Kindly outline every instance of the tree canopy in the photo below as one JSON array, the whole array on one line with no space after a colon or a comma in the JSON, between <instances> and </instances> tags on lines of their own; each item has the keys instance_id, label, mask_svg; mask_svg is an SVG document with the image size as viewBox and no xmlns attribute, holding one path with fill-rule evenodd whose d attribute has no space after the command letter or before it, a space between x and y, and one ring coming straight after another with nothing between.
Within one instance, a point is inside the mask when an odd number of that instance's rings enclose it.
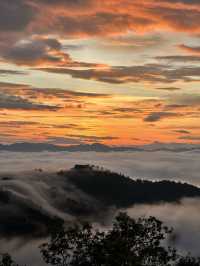
<instances>
[{"instance_id":1,"label":"tree canopy","mask_svg":"<svg viewBox=\"0 0 200 266\"><path fill-rule=\"evenodd\" d=\"M40 246L40 250L45 263L54 266L200 266L200 259L189 256L181 256L174 248L167 245L168 239L173 232L171 228L164 226L162 222L153 217L133 219L125 213L120 213L115 219L112 226L106 230L95 230L92 226L87 223L65 228L63 224L59 222L51 225L51 235L48 242L45 243ZM0 266L18 266L13 260L9 254L3 254L0 258Z\"/></svg>"},{"instance_id":2,"label":"tree canopy","mask_svg":"<svg viewBox=\"0 0 200 266\"><path fill-rule=\"evenodd\" d=\"M116 218L111 229L100 231L94 230L89 224L73 227L67 229L61 228L52 232L51 238L49 242L44 244L40 247L44 261L48 264L58 266L131 266L170 266L174 265L181 266L200 266L199 260L198 260L189 256L185 257L180 256L174 248L170 247L166 247L167 238L172 234L172 229L164 226L162 222L153 217L145 218L133 219L124 213L120 213Z\"/></svg>"}]
</instances>

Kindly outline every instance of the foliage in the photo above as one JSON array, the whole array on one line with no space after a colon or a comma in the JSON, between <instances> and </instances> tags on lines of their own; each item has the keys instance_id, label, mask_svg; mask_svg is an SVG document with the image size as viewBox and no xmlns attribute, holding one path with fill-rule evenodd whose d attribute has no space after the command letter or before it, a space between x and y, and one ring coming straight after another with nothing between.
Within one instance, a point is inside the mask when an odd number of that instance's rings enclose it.
<instances>
[{"instance_id":1,"label":"foliage","mask_svg":"<svg viewBox=\"0 0 200 266\"><path fill-rule=\"evenodd\" d=\"M7 254L4 254L0 255L0 266L18 266L13 260L10 255L6 253Z\"/></svg>"},{"instance_id":2,"label":"foliage","mask_svg":"<svg viewBox=\"0 0 200 266\"><path fill-rule=\"evenodd\" d=\"M60 266L107 266L115 265L116 266L128 265L135 266L160 266L173 265L177 258L176 251L171 248L166 248L162 245L163 241L171 231L169 228L163 226L161 222L152 217L147 219L143 218L136 220L132 219L124 213L122 213L117 216L112 228L106 232L94 231L90 225L86 224L81 226L77 226L66 230L63 227L57 234L53 233L50 242L46 243L41 246L41 252L46 263L53 265Z\"/></svg>"},{"instance_id":3,"label":"foliage","mask_svg":"<svg viewBox=\"0 0 200 266\"><path fill-rule=\"evenodd\" d=\"M198 258L194 258L190 256L188 256L180 258L179 263L178 261L177 266L199 266L200 264L200 259Z\"/></svg>"},{"instance_id":4,"label":"foliage","mask_svg":"<svg viewBox=\"0 0 200 266\"><path fill-rule=\"evenodd\" d=\"M54 266L200 266L200 259L194 258L189 255L185 257L178 255L176 250L170 247L166 247L166 241L172 230L162 224L162 222L153 217L145 218L133 219L124 213L120 213L114 221L112 228L102 231L96 231L88 224L76 225L76 226L65 229L62 223L58 222L51 226L52 233L49 242L45 243L40 246L41 253L44 260L47 264ZM8 253L0 256L0 266L19 266L12 259Z\"/></svg>"}]
</instances>

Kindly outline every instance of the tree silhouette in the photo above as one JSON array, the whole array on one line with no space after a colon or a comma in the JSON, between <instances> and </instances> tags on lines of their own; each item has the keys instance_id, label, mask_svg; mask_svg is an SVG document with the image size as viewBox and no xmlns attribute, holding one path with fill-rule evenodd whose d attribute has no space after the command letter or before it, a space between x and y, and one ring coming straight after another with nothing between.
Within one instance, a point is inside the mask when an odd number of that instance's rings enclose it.
<instances>
[{"instance_id":1,"label":"tree silhouette","mask_svg":"<svg viewBox=\"0 0 200 266\"><path fill-rule=\"evenodd\" d=\"M120 213L115 219L111 229L102 231L96 231L87 223L80 226L77 225L73 227L65 229L63 225L60 221L50 225L52 231L50 241L40 246L41 253L44 260L47 264L54 266L200 266L200 259L191 257L190 255L184 257L179 255L176 250L170 247L166 247L166 241L172 230L162 224L162 222L153 217L145 218L133 219L124 213ZM0 266L20 266L15 263L9 254L2 254L0 257Z\"/></svg>"},{"instance_id":2,"label":"tree silhouette","mask_svg":"<svg viewBox=\"0 0 200 266\"><path fill-rule=\"evenodd\" d=\"M187 256L185 257L181 257L177 264L177 266L199 266L200 264L200 259L191 257L192 256Z\"/></svg>"},{"instance_id":3,"label":"tree silhouette","mask_svg":"<svg viewBox=\"0 0 200 266\"><path fill-rule=\"evenodd\" d=\"M5 254L0 255L0 266L20 266L14 262L12 258L9 254L5 253Z\"/></svg>"},{"instance_id":4,"label":"tree silhouette","mask_svg":"<svg viewBox=\"0 0 200 266\"><path fill-rule=\"evenodd\" d=\"M167 248L163 245L163 242L171 232L171 229L166 227L154 217L146 218L132 219L127 215L121 212L116 218L111 229L105 232L96 231L88 224L67 229L61 228L58 233L53 232L49 243L45 243L40 247L43 258L46 263L57 266L109 266L113 265L118 266L128 265L133 266L162 266L173 265L177 259L177 255L175 249Z\"/></svg>"}]
</instances>

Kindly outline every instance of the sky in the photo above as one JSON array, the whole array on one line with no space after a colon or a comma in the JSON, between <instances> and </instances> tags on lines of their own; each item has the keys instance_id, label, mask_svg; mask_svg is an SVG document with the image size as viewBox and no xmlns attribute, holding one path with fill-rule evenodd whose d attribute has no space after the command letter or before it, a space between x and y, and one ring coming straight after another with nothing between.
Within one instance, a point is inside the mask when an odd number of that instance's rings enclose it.
<instances>
[{"instance_id":1,"label":"sky","mask_svg":"<svg viewBox=\"0 0 200 266\"><path fill-rule=\"evenodd\" d=\"M29 142L45 142L61 145L72 145L97 142L109 145L132 145L156 142L200 143L200 127L199 123L200 105L200 4L199 0L58 0L16 0L8 1L0 0L0 143Z\"/></svg>"}]
</instances>

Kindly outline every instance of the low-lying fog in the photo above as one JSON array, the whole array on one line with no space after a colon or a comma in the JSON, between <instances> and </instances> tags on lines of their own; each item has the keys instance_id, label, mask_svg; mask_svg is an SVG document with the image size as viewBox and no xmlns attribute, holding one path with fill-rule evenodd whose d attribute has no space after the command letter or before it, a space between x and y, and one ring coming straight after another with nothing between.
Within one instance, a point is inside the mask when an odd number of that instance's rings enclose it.
<instances>
[{"instance_id":1,"label":"low-lying fog","mask_svg":"<svg viewBox=\"0 0 200 266\"><path fill-rule=\"evenodd\" d=\"M155 152L111 152L113 153L79 152L70 153L66 152L52 153L47 152L39 153L24 153L0 152L0 177L4 176L9 177L10 173L17 180L10 185L11 191L14 187L17 196L25 195L34 204L39 204L45 207L46 211L50 213L56 213L61 216L67 217L73 220L75 218L62 213L54 207L60 204L61 199L57 199L56 205L49 200L46 191L49 183L54 176L54 172L56 172L60 169L67 169L72 167L76 164L94 164L118 172L125 174L133 178L149 179L152 180L163 179L184 181L200 186L200 154L194 151L182 152L174 152L159 151ZM175 231L175 236L172 242L183 251L190 251L192 254L200 256L200 199L183 199L180 204L141 205L137 205L127 210L130 215L134 217L143 216L155 216L163 221L168 225L174 227ZM0 242L1 252L7 251L14 255L18 262L29 265L43 265L37 248L41 240L29 240L19 237L10 239L5 241L2 236ZM62 182L53 182L60 185L54 191L61 189ZM40 168L44 170L42 174L33 170ZM112 210L109 217L111 217L118 211ZM29 170L29 174L23 173ZM4 186L2 182L0 182L0 186ZM9 178L6 182L10 183ZM37 180L34 184L33 180Z\"/></svg>"},{"instance_id":2,"label":"low-lying fog","mask_svg":"<svg viewBox=\"0 0 200 266\"><path fill-rule=\"evenodd\" d=\"M107 153L99 152L44 152L38 153L0 152L0 172L6 172L15 171L13 172L29 171L35 168L41 168L50 171L56 171L59 169L68 169L79 163L84 164L94 164L118 172L120 172L131 177L135 178L135 177L147 179L157 179L182 180L196 185L200 185L200 151L174 152L160 151L152 152L111 152Z\"/></svg>"}]
</instances>

